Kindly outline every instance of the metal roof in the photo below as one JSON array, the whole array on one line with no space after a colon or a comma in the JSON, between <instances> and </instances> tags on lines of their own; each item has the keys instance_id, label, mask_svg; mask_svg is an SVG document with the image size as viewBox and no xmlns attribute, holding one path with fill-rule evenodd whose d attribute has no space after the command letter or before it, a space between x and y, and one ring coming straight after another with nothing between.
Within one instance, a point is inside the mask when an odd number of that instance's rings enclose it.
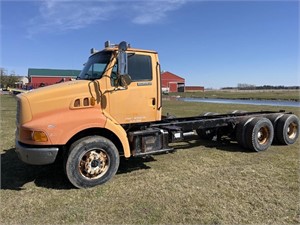
<instances>
[{"instance_id":1,"label":"metal roof","mask_svg":"<svg viewBox=\"0 0 300 225\"><path fill-rule=\"evenodd\" d=\"M185 79L179 76L167 71L166 71L161 74L162 80L176 80L180 81L185 82Z\"/></svg>"},{"instance_id":2,"label":"metal roof","mask_svg":"<svg viewBox=\"0 0 300 225\"><path fill-rule=\"evenodd\" d=\"M48 76L59 77L77 77L80 73L82 71L78 70L74 70L56 69L43 69L33 68L29 68L28 71L28 76L32 77L33 76L41 76L41 77L45 76L50 77Z\"/></svg>"}]
</instances>

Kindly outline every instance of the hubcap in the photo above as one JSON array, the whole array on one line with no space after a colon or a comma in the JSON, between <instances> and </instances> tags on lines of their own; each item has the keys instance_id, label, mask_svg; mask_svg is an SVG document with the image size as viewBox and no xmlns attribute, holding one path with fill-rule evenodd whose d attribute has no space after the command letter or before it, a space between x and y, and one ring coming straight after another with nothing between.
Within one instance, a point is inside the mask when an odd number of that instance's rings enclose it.
<instances>
[{"instance_id":1,"label":"hubcap","mask_svg":"<svg viewBox=\"0 0 300 225\"><path fill-rule=\"evenodd\" d=\"M95 150L91 150L85 153L82 157L79 163L79 170L82 176L86 178L92 179L96 179L102 176L107 172L109 165L109 157L105 151L101 149L97 149Z\"/></svg>"},{"instance_id":2,"label":"hubcap","mask_svg":"<svg viewBox=\"0 0 300 225\"><path fill-rule=\"evenodd\" d=\"M298 129L298 127L296 123L290 123L287 130L287 134L290 139L294 139L296 137Z\"/></svg>"},{"instance_id":3,"label":"hubcap","mask_svg":"<svg viewBox=\"0 0 300 225\"><path fill-rule=\"evenodd\" d=\"M260 130L259 130L257 135L258 141L260 144L264 144L268 141L269 137L269 129L266 127L261 127Z\"/></svg>"}]
</instances>

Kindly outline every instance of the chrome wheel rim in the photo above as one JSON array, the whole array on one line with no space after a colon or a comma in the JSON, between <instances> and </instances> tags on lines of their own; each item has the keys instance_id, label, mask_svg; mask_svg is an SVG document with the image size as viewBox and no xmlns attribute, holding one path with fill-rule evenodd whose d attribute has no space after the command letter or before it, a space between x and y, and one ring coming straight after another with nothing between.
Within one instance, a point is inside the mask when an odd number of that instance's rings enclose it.
<instances>
[{"instance_id":1,"label":"chrome wheel rim","mask_svg":"<svg viewBox=\"0 0 300 225\"><path fill-rule=\"evenodd\" d=\"M109 156L105 150L101 149L94 149L84 153L81 158L78 166L80 173L83 177L90 179L97 179L101 177L106 173L108 169L110 164L110 160Z\"/></svg>"},{"instance_id":2,"label":"chrome wheel rim","mask_svg":"<svg viewBox=\"0 0 300 225\"><path fill-rule=\"evenodd\" d=\"M296 123L292 122L293 123L290 123L287 130L287 134L290 139L294 139L296 136L298 131L298 127Z\"/></svg>"},{"instance_id":3,"label":"chrome wheel rim","mask_svg":"<svg viewBox=\"0 0 300 225\"><path fill-rule=\"evenodd\" d=\"M265 127L261 127L258 132L257 134L258 142L263 145L264 143L265 145L268 141L269 137L269 131L268 127L264 126Z\"/></svg>"}]
</instances>

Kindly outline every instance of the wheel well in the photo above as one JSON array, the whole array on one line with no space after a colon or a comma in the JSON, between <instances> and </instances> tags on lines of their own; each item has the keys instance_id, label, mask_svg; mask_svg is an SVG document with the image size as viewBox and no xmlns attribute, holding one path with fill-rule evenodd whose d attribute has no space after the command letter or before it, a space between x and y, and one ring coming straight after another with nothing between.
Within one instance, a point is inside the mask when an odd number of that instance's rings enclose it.
<instances>
[{"instance_id":1,"label":"wheel well","mask_svg":"<svg viewBox=\"0 0 300 225\"><path fill-rule=\"evenodd\" d=\"M109 130L102 128L90 128L82 131L81 131L73 136L67 143L65 147L65 150L69 151L67 150L70 148L71 144L75 142L75 141L84 137L89 136L96 135L104 137L108 139L114 143L119 152L120 156L123 156L124 154L123 146L122 146L121 142L117 136L112 132Z\"/></svg>"}]
</instances>

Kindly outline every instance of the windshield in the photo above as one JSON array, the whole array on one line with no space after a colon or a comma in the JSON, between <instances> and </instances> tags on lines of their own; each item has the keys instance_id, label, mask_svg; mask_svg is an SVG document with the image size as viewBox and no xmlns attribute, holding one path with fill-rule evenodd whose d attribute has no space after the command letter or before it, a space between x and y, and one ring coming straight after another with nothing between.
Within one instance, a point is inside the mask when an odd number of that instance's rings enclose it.
<instances>
[{"instance_id":1,"label":"windshield","mask_svg":"<svg viewBox=\"0 0 300 225\"><path fill-rule=\"evenodd\" d=\"M100 79L103 75L104 71L105 71L108 64L111 58L111 56L112 52L108 51L102 51L91 56L88 61L85 65L83 69L79 75L77 79L86 80L91 80Z\"/></svg>"}]
</instances>

